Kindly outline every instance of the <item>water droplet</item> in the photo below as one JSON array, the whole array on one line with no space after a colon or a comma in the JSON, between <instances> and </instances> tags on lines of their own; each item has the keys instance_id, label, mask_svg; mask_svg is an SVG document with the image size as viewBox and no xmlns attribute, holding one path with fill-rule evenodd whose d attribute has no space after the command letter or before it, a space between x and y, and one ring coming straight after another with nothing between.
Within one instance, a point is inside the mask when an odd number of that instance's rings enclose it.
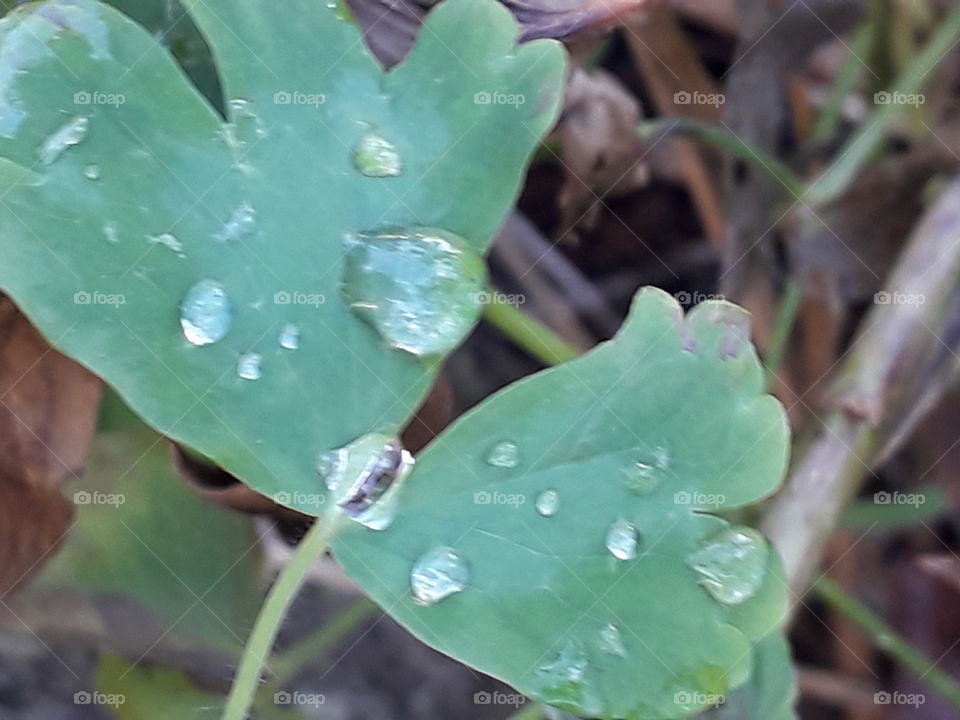
<instances>
[{"instance_id":1,"label":"water droplet","mask_svg":"<svg viewBox=\"0 0 960 720\"><path fill-rule=\"evenodd\" d=\"M608 530L605 544L610 553L619 560L632 560L636 558L639 541L639 537L636 528L624 520L620 519L611 524Z\"/></svg>"},{"instance_id":2,"label":"water droplet","mask_svg":"<svg viewBox=\"0 0 960 720\"><path fill-rule=\"evenodd\" d=\"M608 624L600 631L599 646L602 651L609 654L618 656L625 657L627 653L622 634L618 627L612 624Z\"/></svg>"},{"instance_id":3,"label":"water droplet","mask_svg":"<svg viewBox=\"0 0 960 720\"><path fill-rule=\"evenodd\" d=\"M344 262L343 295L355 313L376 329L391 346L418 356L440 355L454 348L467 335L478 319L482 308L480 300L484 279L483 259L469 248L465 240L447 231L429 228L416 228L391 232L349 236L346 241L347 250Z\"/></svg>"},{"instance_id":4,"label":"water droplet","mask_svg":"<svg viewBox=\"0 0 960 720\"><path fill-rule=\"evenodd\" d=\"M296 325L290 324L286 324L281 331L279 338L279 343L284 349L293 350L299 349L300 345L300 330Z\"/></svg>"},{"instance_id":5,"label":"water droplet","mask_svg":"<svg viewBox=\"0 0 960 720\"><path fill-rule=\"evenodd\" d=\"M469 579L469 570L464 560L451 547L438 547L427 552L414 564L410 576L411 589L415 603L422 606L431 606L454 594L463 591L467 586Z\"/></svg>"},{"instance_id":6,"label":"water droplet","mask_svg":"<svg viewBox=\"0 0 960 720\"><path fill-rule=\"evenodd\" d=\"M119 236L116 223L112 222L109 222L104 225L103 230L106 240L111 243L119 243Z\"/></svg>"},{"instance_id":7,"label":"water droplet","mask_svg":"<svg viewBox=\"0 0 960 720\"><path fill-rule=\"evenodd\" d=\"M101 176L101 171L99 165L92 163L85 166L84 171L84 175L86 179L93 180L98 180Z\"/></svg>"},{"instance_id":8,"label":"water droplet","mask_svg":"<svg viewBox=\"0 0 960 720\"><path fill-rule=\"evenodd\" d=\"M766 540L755 529L744 527L730 527L720 532L687 557L687 563L699 576L699 581L714 599L728 605L740 604L753 597L762 585L767 572L768 550Z\"/></svg>"},{"instance_id":9,"label":"water droplet","mask_svg":"<svg viewBox=\"0 0 960 720\"><path fill-rule=\"evenodd\" d=\"M82 116L73 118L48 137L41 146L39 154L41 163L45 165L50 165L54 162L69 148L82 142L86 136L89 126L89 118Z\"/></svg>"},{"instance_id":10,"label":"water droplet","mask_svg":"<svg viewBox=\"0 0 960 720\"><path fill-rule=\"evenodd\" d=\"M240 378L247 380L257 380L261 378L261 371L262 355L250 353L242 356L238 362L237 373Z\"/></svg>"},{"instance_id":11,"label":"water droplet","mask_svg":"<svg viewBox=\"0 0 960 720\"><path fill-rule=\"evenodd\" d=\"M183 247L181 241L173 234L168 232L155 235L147 236L148 243L156 245L161 245L182 256Z\"/></svg>"},{"instance_id":12,"label":"water droplet","mask_svg":"<svg viewBox=\"0 0 960 720\"><path fill-rule=\"evenodd\" d=\"M354 151L353 157L355 165L363 175L376 178L395 177L402 174L402 160L394 145L381 135L372 131L363 136Z\"/></svg>"},{"instance_id":13,"label":"water droplet","mask_svg":"<svg viewBox=\"0 0 960 720\"><path fill-rule=\"evenodd\" d=\"M490 465L495 467L509 469L517 467L520 460L519 453L519 449L515 442L505 441L496 444L490 451L486 458L486 462Z\"/></svg>"},{"instance_id":14,"label":"water droplet","mask_svg":"<svg viewBox=\"0 0 960 720\"><path fill-rule=\"evenodd\" d=\"M646 457L628 465L624 470L628 487L638 494L648 494L653 492L661 485L669 465L669 452L665 447L659 446L653 450L652 457Z\"/></svg>"},{"instance_id":15,"label":"water droplet","mask_svg":"<svg viewBox=\"0 0 960 720\"><path fill-rule=\"evenodd\" d=\"M596 701L587 692L586 674L589 668L589 663L582 645L576 638L568 636L560 650L551 661L537 669L536 675L540 689L540 699L550 704L569 709L579 708L587 712L587 716L592 716L598 711Z\"/></svg>"},{"instance_id":16,"label":"water droplet","mask_svg":"<svg viewBox=\"0 0 960 720\"><path fill-rule=\"evenodd\" d=\"M220 341L227 333L232 321L232 313L229 299L223 286L212 280L203 280L191 287L182 303L180 320L184 335L189 342L199 347Z\"/></svg>"},{"instance_id":17,"label":"water droplet","mask_svg":"<svg viewBox=\"0 0 960 720\"><path fill-rule=\"evenodd\" d=\"M335 503L345 514L363 525L374 530L384 530L391 524L396 514L397 503L403 482L413 469L415 461L411 454L402 447L397 439L381 434L373 433L364 436L344 447L324 453L319 459L317 467L319 475L333 495Z\"/></svg>"},{"instance_id":18,"label":"water droplet","mask_svg":"<svg viewBox=\"0 0 960 720\"><path fill-rule=\"evenodd\" d=\"M237 240L254 232L256 228L256 212L254 208L248 204L244 203L239 206L233 211L220 232L215 235L215 239L225 241Z\"/></svg>"},{"instance_id":19,"label":"water droplet","mask_svg":"<svg viewBox=\"0 0 960 720\"><path fill-rule=\"evenodd\" d=\"M540 515L547 518L555 516L559 508L559 496L557 492L553 490L548 490L541 493L537 498L535 504L535 508Z\"/></svg>"}]
</instances>

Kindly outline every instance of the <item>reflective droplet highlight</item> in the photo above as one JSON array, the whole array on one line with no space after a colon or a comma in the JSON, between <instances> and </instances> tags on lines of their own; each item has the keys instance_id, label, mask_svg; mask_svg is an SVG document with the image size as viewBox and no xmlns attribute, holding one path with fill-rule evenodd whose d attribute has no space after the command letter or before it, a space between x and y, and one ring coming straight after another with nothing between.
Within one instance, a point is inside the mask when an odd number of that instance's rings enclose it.
<instances>
[{"instance_id":1,"label":"reflective droplet highlight","mask_svg":"<svg viewBox=\"0 0 960 720\"><path fill-rule=\"evenodd\" d=\"M370 132L363 136L358 143L353 154L354 163L358 170L365 176L378 178L395 177L402 174L402 160L395 146L387 139L378 133Z\"/></svg>"},{"instance_id":2,"label":"reflective droplet highlight","mask_svg":"<svg viewBox=\"0 0 960 720\"><path fill-rule=\"evenodd\" d=\"M439 547L426 552L414 565L410 574L411 591L416 604L423 606L432 606L448 597L464 590L469 582L469 570L466 563L452 547Z\"/></svg>"},{"instance_id":3,"label":"reflective droplet highlight","mask_svg":"<svg viewBox=\"0 0 960 720\"><path fill-rule=\"evenodd\" d=\"M730 527L720 532L687 557L687 565L699 575L699 582L715 600L727 605L738 605L752 598L762 585L767 572L768 549L767 542L758 531L747 527Z\"/></svg>"},{"instance_id":4,"label":"reflective droplet highlight","mask_svg":"<svg viewBox=\"0 0 960 720\"><path fill-rule=\"evenodd\" d=\"M637 494L643 495L652 493L662 484L667 472L669 464L669 453L665 447L658 447L651 453L642 458L628 464L623 470L627 486Z\"/></svg>"},{"instance_id":5,"label":"reflective droplet highlight","mask_svg":"<svg viewBox=\"0 0 960 720\"><path fill-rule=\"evenodd\" d=\"M103 228L104 236L107 241L114 244L119 243L119 235L116 223L112 222L107 222Z\"/></svg>"},{"instance_id":6,"label":"reflective droplet highlight","mask_svg":"<svg viewBox=\"0 0 960 720\"><path fill-rule=\"evenodd\" d=\"M296 325L290 324L286 324L281 331L279 338L279 343L284 349L291 350L297 350L300 346L300 330Z\"/></svg>"},{"instance_id":7,"label":"reflective droplet highlight","mask_svg":"<svg viewBox=\"0 0 960 720\"><path fill-rule=\"evenodd\" d=\"M430 228L414 228L379 233L351 235L346 240L342 293L353 311L379 333L390 346L421 357L445 354L460 343L478 320L482 309L480 297L484 281L484 262L462 238L446 231Z\"/></svg>"},{"instance_id":8,"label":"reflective droplet highlight","mask_svg":"<svg viewBox=\"0 0 960 720\"><path fill-rule=\"evenodd\" d=\"M197 346L205 346L219 341L226 335L232 322L232 313L230 301L224 288L220 283L212 280L202 280L190 288L181 306L180 320L183 334L190 343Z\"/></svg>"},{"instance_id":9,"label":"reflective droplet highlight","mask_svg":"<svg viewBox=\"0 0 960 720\"><path fill-rule=\"evenodd\" d=\"M240 378L251 381L260 379L262 374L262 355L251 353L242 356L238 362L237 373Z\"/></svg>"},{"instance_id":10,"label":"reflective droplet highlight","mask_svg":"<svg viewBox=\"0 0 960 720\"><path fill-rule=\"evenodd\" d=\"M160 245L182 256L183 246L179 239L173 234L168 232L146 237L149 244Z\"/></svg>"},{"instance_id":11,"label":"reflective droplet highlight","mask_svg":"<svg viewBox=\"0 0 960 720\"><path fill-rule=\"evenodd\" d=\"M553 490L548 490L541 493L537 498L535 502L535 508L540 515L547 518L555 516L559 509L559 496L557 492Z\"/></svg>"},{"instance_id":12,"label":"reflective droplet highlight","mask_svg":"<svg viewBox=\"0 0 960 720\"><path fill-rule=\"evenodd\" d=\"M100 179L101 175L101 171L99 165L92 163L85 166L84 171L84 176L88 179L94 181Z\"/></svg>"},{"instance_id":13,"label":"reflective droplet highlight","mask_svg":"<svg viewBox=\"0 0 960 720\"><path fill-rule=\"evenodd\" d=\"M601 630L598 645L601 650L608 654L623 657L627 656L626 649L622 634L620 630L616 625L608 624Z\"/></svg>"},{"instance_id":14,"label":"reflective droplet highlight","mask_svg":"<svg viewBox=\"0 0 960 720\"><path fill-rule=\"evenodd\" d=\"M89 118L82 116L73 118L48 137L41 145L39 153L41 164L50 165L56 161L67 149L76 145L83 141L87 134L89 126Z\"/></svg>"},{"instance_id":15,"label":"reflective droplet highlight","mask_svg":"<svg viewBox=\"0 0 960 720\"><path fill-rule=\"evenodd\" d=\"M256 228L256 212L254 208L248 204L244 203L236 208L231 214L221 230L215 236L216 239L224 241L231 241L240 239L253 233Z\"/></svg>"},{"instance_id":16,"label":"reflective droplet highlight","mask_svg":"<svg viewBox=\"0 0 960 720\"><path fill-rule=\"evenodd\" d=\"M601 712L602 706L594 695L590 693L586 677L589 670L589 662L580 641L569 635L564 641L562 647L551 660L536 670L536 681L539 688L540 699L547 703L571 710L577 709L591 717Z\"/></svg>"},{"instance_id":17,"label":"reflective droplet highlight","mask_svg":"<svg viewBox=\"0 0 960 720\"><path fill-rule=\"evenodd\" d=\"M486 461L489 465L500 468L509 469L517 467L520 461L519 449L516 443L509 441L504 441L493 446L486 457Z\"/></svg>"},{"instance_id":18,"label":"reflective droplet highlight","mask_svg":"<svg viewBox=\"0 0 960 720\"><path fill-rule=\"evenodd\" d=\"M605 544L609 552L616 558L622 561L636 559L639 542L639 536L635 527L626 521L621 519L611 524L607 532Z\"/></svg>"}]
</instances>

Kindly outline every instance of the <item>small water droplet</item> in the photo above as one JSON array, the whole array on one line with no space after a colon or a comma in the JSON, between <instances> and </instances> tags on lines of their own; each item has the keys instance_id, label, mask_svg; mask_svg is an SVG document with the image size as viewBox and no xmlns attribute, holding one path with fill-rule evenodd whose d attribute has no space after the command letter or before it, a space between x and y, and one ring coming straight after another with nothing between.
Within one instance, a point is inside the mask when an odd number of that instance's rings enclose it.
<instances>
[{"instance_id":1,"label":"small water droplet","mask_svg":"<svg viewBox=\"0 0 960 720\"><path fill-rule=\"evenodd\" d=\"M173 234L168 232L154 235L147 236L148 243L156 245L161 245L178 254L182 255L183 247L181 241Z\"/></svg>"},{"instance_id":2,"label":"small water droplet","mask_svg":"<svg viewBox=\"0 0 960 720\"><path fill-rule=\"evenodd\" d=\"M69 148L82 142L86 136L89 126L89 118L82 116L73 118L48 137L41 146L39 153L41 164L50 165L54 162Z\"/></svg>"},{"instance_id":3,"label":"small water droplet","mask_svg":"<svg viewBox=\"0 0 960 720\"><path fill-rule=\"evenodd\" d=\"M618 627L612 624L608 624L600 631L599 646L602 651L608 654L625 657L627 653L622 634Z\"/></svg>"},{"instance_id":4,"label":"small water droplet","mask_svg":"<svg viewBox=\"0 0 960 720\"><path fill-rule=\"evenodd\" d=\"M648 494L653 492L661 485L669 464L669 452L665 447L659 446L651 453L652 457L647 456L628 465L624 470L628 487L638 494Z\"/></svg>"},{"instance_id":5,"label":"small water droplet","mask_svg":"<svg viewBox=\"0 0 960 720\"><path fill-rule=\"evenodd\" d=\"M238 362L237 373L240 378L247 380L257 380L261 378L262 373L261 369L262 359L262 355L251 353L242 356Z\"/></svg>"},{"instance_id":6,"label":"small water droplet","mask_svg":"<svg viewBox=\"0 0 960 720\"><path fill-rule=\"evenodd\" d=\"M279 343L284 349L293 350L299 349L300 345L300 330L296 325L290 324L286 324L281 331L279 338Z\"/></svg>"},{"instance_id":7,"label":"small water droplet","mask_svg":"<svg viewBox=\"0 0 960 720\"><path fill-rule=\"evenodd\" d=\"M223 286L212 280L202 280L190 288L181 306L180 320L184 336L192 345L203 346L217 342L227 334L232 321L232 312L228 296Z\"/></svg>"},{"instance_id":8,"label":"small water droplet","mask_svg":"<svg viewBox=\"0 0 960 720\"><path fill-rule=\"evenodd\" d=\"M559 496L557 492L553 490L548 490L541 493L537 498L535 503L535 507L537 511L541 516L549 518L555 516L559 509Z\"/></svg>"},{"instance_id":9,"label":"small water droplet","mask_svg":"<svg viewBox=\"0 0 960 720\"><path fill-rule=\"evenodd\" d=\"M363 175L376 178L395 177L402 174L402 161L393 143L378 133L370 132L363 136L354 151L353 157L355 165Z\"/></svg>"},{"instance_id":10,"label":"small water droplet","mask_svg":"<svg viewBox=\"0 0 960 720\"><path fill-rule=\"evenodd\" d=\"M466 588L469 581L469 570L464 560L451 547L438 547L427 552L414 564L410 576L411 589L415 603L421 606L431 606L454 594L461 592Z\"/></svg>"},{"instance_id":11,"label":"small water droplet","mask_svg":"<svg viewBox=\"0 0 960 720\"><path fill-rule=\"evenodd\" d=\"M412 472L415 462L413 456L401 446L398 440L383 434L373 433L364 436L344 447L320 455L317 466L318 474L334 497L335 504L349 517L370 529L385 530L395 518L398 499L405 478Z\"/></svg>"},{"instance_id":12,"label":"small water droplet","mask_svg":"<svg viewBox=\"0 0 960 720\"><path fill-rule=\"evenodd\" d=\"M537 668L536 675L540 689L541 700L562 707L581 707L588 711L589 699L586 693L586 675L589 668L589 663L582 645L576 638L568 636L559 651L548 663Z\"/></svg>"},{"instance_id":13,"label":"small water droplet","mask_svg":"<svg viewBox=\"0 0 960 720\"><path fill-rule=\"evenodd\" d=\"M101 176L101 171L99 165L92 163L85 166L84 171L84 175L86 179L93 180L98 180Z\"/></svg>"},{"instance_id":14,"label":"small water droplet","mask_svg":"<svg viewBox=\"0 0 960 720\"><path fill-rule=\"evenodd\" d=\"M636 558L639 541L639 537L636 528L625 520L620 519L611 524L608 530L605 544L610 553L619 560L632 560Z\"/></svg>"},{"instance_id":15,"label":"small water droplet","mask_svg":"<svg viewBox=\"0 0 960 720\"><path fill-rule=\"evenodd\" d=\"M254 232L256 228L256 212L254 208L248 204L244 203L233 210L230 216L219 233L215 234L215 239L225 241L230 241L237 240Z\"/></svg>"},{"instance_id":16,"label":"small water droplet","mask_svg":"<svg viewBox=\"0 0 960 720\"><path fill-rule=\"evenodd\" d=\"M729 527L720 532L687 557L687 563L699 576L699 582L715 600L727 605L738 605L753 597L762 585L767 572L768 547L766 541L760 533L749 527Z\"/></svg>"},{"instance_id":17,"label":"small water droplet","mask_svg":"<svg viewBox=\"0 0 960 720\"><path fill-rule=\"evenodd\" d=\"M495 467L507 469L516 468L520 460L519 453L519 449L516 443L509 441L505 441L496 444L489 452L486 458L486 462L490 465Z\"/></svg>"},{"instance_id":18,"label":"small water droplet","mask_svg":"<svg viewBox=\"0 0 960 720\"><path fill-rule=\"evenodd\" d=\"M478 320L482 307L480 299L483 288L485 271L482 258L470 248L464 239L446 231L430 228L414 228L370 234L353 235L347 238L343 275L343 296L355 313L374 328L393 347L421 357L444 354L460 343Z\"/></svg>"},{"instance_id":19,"label":"small water droplet","mask_svg":"<svg viewBox=\"0 0 960 720\"><path fill-rule=\"evenodd\" d=\"M104 225L103 230L106 240L111 243L119 243L119 236L116 223L112 222L109 222Z\"/></svg>"}]
</instances>

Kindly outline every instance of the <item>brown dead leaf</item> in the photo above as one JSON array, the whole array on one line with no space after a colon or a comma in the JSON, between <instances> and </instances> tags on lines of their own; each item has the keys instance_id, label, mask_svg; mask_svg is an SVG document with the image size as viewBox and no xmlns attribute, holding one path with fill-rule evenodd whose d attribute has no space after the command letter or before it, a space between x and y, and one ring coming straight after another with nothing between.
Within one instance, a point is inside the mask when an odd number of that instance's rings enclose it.
<instances>
[{"instance_id":1,"label":"brown dead leaf","mask_svg":"<svg viewBox=\"0 0 960 720\"><path fill-rule=\"evenodd\" d=\"M101 390L101 383L86 370L51 348L9 300L0 297L0 594L5 594L25 579L56 546L66 530L72 514L72 506L60 493L61 480L79 475L94 433Z\"/></svg>"}]
</instances>

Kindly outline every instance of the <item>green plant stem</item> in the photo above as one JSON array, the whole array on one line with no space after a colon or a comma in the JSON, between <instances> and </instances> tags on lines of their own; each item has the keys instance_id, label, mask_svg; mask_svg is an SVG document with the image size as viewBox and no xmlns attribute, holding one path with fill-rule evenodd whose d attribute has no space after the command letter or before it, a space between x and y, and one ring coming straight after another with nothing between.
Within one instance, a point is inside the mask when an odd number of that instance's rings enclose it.
<instances>
[{"instance_id":1,"label":"green plant stem","mask_svg":"<svg viewBox=\"0 0 960 720\"><path fill-rule=\"evenodd\" d=\"M270 590L257 618L241 658L221 720L246 720L260 683L261 672L271 651L278 632L288 609L314 562L326 550L332 527L330 522L318 520L297 548L289 564L281 572Z\"/></svg>"},{"instance_id":2,"label":"green plant stem","mask_svg":"<svg viewBox=\"0 0 960 720\"><path fill-rule=\"evenodd\" d=\"M814 206L822 206L839 197L850 185L883 140L889 127L905 108L897 104L891 103L879 107L866 119L861 128L850 140L839 155L837 161L809 186L806 196L807 201ZM891 91L903 95L915 94L922 88L933 69L953 47L960 38L960 5L957 5L944 20L922 51L910 63L896 81Z\"/></svg>"},{"instance_id":3,"label":"green plant stem","mask_svg":"<svg viewBox=\"0 0 960 720\"><path fill-rule=\"evenodd\" d=\"M792 279L787 283L782 302L777 316L773 335L766 359L768 388L774 379L782 364L790 338L794 328L803 297L802 287L798 281Z\"/></svg>"},{"instance_id":4,"label":"green plant stem","mask_svg":"<svg viewBox=\"0 0 960 720\"><path fill-rule=\"evenodd\" d=\"M486 306L485 319L492 325L500 330L517 345L548 366L559 364L579 357L582 353L552 331L511 305L503 303L497 303Z\"/></svg>"},{"instance_id":5,"label":"green plant stem","mask_svg":"<svg viewBox=\"0 0 960 720\"><path fill-rule=\"evenodd\" d=\"M914 673L918 678L944 697L960 711L960 683L950 675L936 667L936 662L923 653L915 649L908 640L891 628L886 622L849 594L840 586L829 578L823 577L814 586L815 592L831 607L869 634L877 645L904 667Z\"/></svg>"},{"instance_id":6,"label":"green plant stem","mask_svg":"<svg viewBox=\"0 0 960 720\"><path fill-rule=\"evenodd\" d=\"M843 106L845 101L853 92L863 66L861 59L867 52L872 44L873 26L868 24L858 30L851 44L851 53L842 65L827 102L819 116L812 134L812 138L817 141L826 141L836 133L843 116Z\"/></svg>"}]
</instances>

